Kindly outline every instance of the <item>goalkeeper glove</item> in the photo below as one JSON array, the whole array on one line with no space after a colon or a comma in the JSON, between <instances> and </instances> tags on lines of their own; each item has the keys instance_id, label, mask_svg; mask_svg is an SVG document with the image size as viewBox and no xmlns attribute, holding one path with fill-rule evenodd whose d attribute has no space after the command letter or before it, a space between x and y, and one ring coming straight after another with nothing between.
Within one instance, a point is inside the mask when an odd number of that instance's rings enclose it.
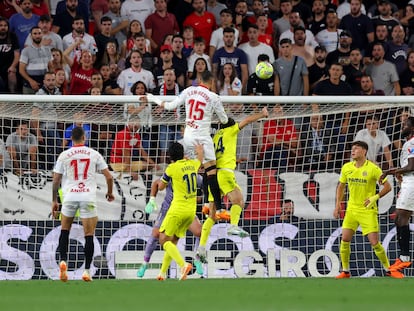
<instances>
[{"instance_id":1,"label":"goalkeeper glove","mask_svg":"<svg viewBox=\"0 0 414 311\"><path fill-rule=\"evenodd\" d=\"M146 93L147 99L147 100L156 104L159 106L162 106L160 105L164 102L163 101L159 99L155 96L152 94L148 93L147 95Z\"/></svg>"},{"instance_id":2,"label":"goalkeeper glove","mask_svg":"<svg viewBox=\"0 0 414 311\"><path fill-rule=\"evenodd\" d=\"M152 212L157 210L157 205L155 201L155 197L151 196L150 199L145 208L145 212L149 214L153 213Z\"/></svg>"},{"instance_id":3,"label":"goalkeeper glove","mask_svg":"<svg viewBox=\"0 0 414 311\"><path fill-rule=\"evenodd\" d=\"M371 209L373 208L375 203L377 202L380 197L379 194L377 194L367 199L368 203L366 206L367 209Z\"/></svg>"}]
</instances>

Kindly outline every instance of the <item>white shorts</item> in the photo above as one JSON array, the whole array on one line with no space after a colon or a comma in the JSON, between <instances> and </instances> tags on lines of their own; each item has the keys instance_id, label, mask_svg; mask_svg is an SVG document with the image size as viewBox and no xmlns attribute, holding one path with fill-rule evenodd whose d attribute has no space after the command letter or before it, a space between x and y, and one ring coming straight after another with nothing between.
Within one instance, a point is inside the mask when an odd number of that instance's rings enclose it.
<instances>
[{"instance_id":1,"label":"white shorts","mask_svg":"<svg viewBox=\"0 0 414 311\"><path fill-rule=\"evenodd\" d=\"M62 204L62 208L61 213L67 217L75 217L77 211L79 208L79 214L80 218L92 218L97 216L97 212L96 203L94 202L65 202Z\"/></svg>"},{"instance_id":2,"label":"white shorts","mask_svg":"<svg viewBox=\"0 0 414 311\"><path fill-rule=\"evenodd\" d=\"M204 153L204 158L203 163L205 163L211 161L216 160L214 144L212 139L211 136L207 136L193 137L184 136L183 143L184 141L184 149L185 155L191 159L193 159L197 158L196 154L195 153L195 144L199 144L203 145Z\"/></svg>"},{"instance_id":3,"label":"white shorts","mask_svg":"<svg viewBox=\"0 0 414 311\"><path fill-rule=\"evenodd\" d=\"M402 182L401 187L398 197L397 196L396 207L398 209L402 209L414 212L414 184L412 183L406 183Z\"/></svg>"}]
</instances>

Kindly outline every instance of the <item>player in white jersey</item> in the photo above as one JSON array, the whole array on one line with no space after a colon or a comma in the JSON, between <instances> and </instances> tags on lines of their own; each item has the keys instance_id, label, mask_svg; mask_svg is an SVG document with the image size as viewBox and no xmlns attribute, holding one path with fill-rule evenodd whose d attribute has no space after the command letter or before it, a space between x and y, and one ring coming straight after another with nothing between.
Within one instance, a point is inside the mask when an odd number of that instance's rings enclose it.
<instances>
[{"instance_id":1,"label":"player in white jersey","mask_svg":"<svg viewBox=\"0 0 414 311\"><path fill-rule=\"evenodd\" d=\"M386 178L387 175L395 175L397 179L401 184L400 192L397 198L396 207L396 216L395 221L397 232L397 240L399 245L400 253L399 258L389 267L401 271L411 265L411 259L409 246L410 244L410 229L409 227L410 219L414 210L414 117L410 117L405 121L405 125L401 132L402 136L407 138L407 139L402 148L400 156L400 168L394 168L383 173L380 180Z\"/></svg>"},{"instance_id":2,"label":"player in white jersey","mask_svg":"<svg viewBox=\"0 0 414 311\"><path fill-rule=\"evenodd\" d=\"M199 144L203 145L204 153L203 165L207 176L207 183L217 209L222 209L220 191L217 179L216 160L214 145L211 135L211 123L214 112L222 124L226 124L229 121L220 98L216 93L211 92L214 82L214 77L211 72L206 71L202 74L200 86L187 87L173 102L163 102L151 94L148 94L148 100L168 110L172 110L183 104L185 105L186 119L186 125L183 138L186 155L191 158L195 158L195 146Z\"/></svg>"},{"instance_id":3,"label":"player in white jersey","mask_svg":"<svg viewBox=\"0 0 414 311\"><path fill-rule=\"evenodd\" d=\"M58 201L58 190L61 185L63 193L63 198L61 214L61 233L59 239L60 265L60 280L65 282L68 280L67 269L67 256L69 241L69 234L76 212L79 209L84 230L85 242L84 248L85 258L85 270L82 276L83 281L92 281L89 270L92 261L94 250L94 244L93 240L97 222L96 199L96 188L97 190L96 175L101 171L106 178L107 188L106 199L110 202L114 200L113 189L113 178L109 171L106 163L101 154L91 148L84 146L85 140L85 132L82 127L75 127L72 131L72 136L73 146L59 155L54 170L52 193L52 216L57 219L59 206Z\"/></svg>"}]
</instances>

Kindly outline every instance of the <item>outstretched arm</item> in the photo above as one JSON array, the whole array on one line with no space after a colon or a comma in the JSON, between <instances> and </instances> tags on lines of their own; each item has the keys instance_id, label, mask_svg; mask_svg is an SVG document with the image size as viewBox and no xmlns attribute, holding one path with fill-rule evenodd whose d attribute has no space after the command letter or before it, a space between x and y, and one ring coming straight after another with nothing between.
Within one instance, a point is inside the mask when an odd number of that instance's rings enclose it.
<instances>
[{"instance_id":1,"label":"outstretched arm","mask_svg":"<svg viewBox=\"0 0 414 311\"><path fill-rule=\"evenodd\" d=\"M401 168L391 168L390 170L384 171L380 178L380 183L383 183L387 175L401 175L405 173L413 172L414 170L414 158L408 158L408 164L405 166Z\"/></svg>"},{"instance_id":2,"label":"outstretched arm","mask_svg":"<svg viewBox=\"0 0 414 311\"><path fill-rule=\"evenodd\" d=\"M166 102L161 100L152 94L148 93L146 96L148 102L152 102L163 108L167 110L172 110L184 103L184 101L180 96L173 101L171 102Z\"/></svg>"},{"instance_id":3,"label":"outstretched arm","mask_svg":"<svg viewBox=\"0 0 414 311\"><path fill-rule=\"evenodd\" d=\"M259 119L263 118L267 118L269 115L269 114L266 107L264 107L261 112L251 115L248 116L242 120L239 124L240 131L242 129L249 124L259 120Z\"/></svg>"}]
</instances>

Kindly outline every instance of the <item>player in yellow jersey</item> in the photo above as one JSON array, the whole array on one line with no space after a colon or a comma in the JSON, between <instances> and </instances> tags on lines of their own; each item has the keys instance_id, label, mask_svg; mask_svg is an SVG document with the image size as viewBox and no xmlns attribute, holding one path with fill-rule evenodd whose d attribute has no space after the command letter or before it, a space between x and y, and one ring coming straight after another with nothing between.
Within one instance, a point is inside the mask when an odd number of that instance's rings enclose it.
<instances>
[{"instance_id":1,"label":"player in yellow jersey","mask_svg":"<svg viewBox=\"0 0 414 311\"><path fill-rule=\"evenodd\" d=\"M165 280L167 271L173 258L181 270L180 280L185 280L188 274L192 269L192 264L185 262L177 247L178 240L186 235L186 231L193 221L196 213L197 195L197 177L198 171L204 156L202 145L196 145L195 150L197 155L197 159L184 159L184 147L180 143L176 142L169 147L169 154L171 162L166 169L162 177L158 182L158 190L164 190L168 185L171 182L174 195L169 209L163 221L159 230L160 233L159 238L160 243L165 251L160 273L157 278L159 280Z\"/></svg>"},{"instance_id":2,"label":"player in yellow jersey","mask_svg":"<svg viewBox=\"0 0 414 311\"><path fill-rule=\"evenodd\" d=\"M352 144L351 155L352 161L345 164L342 167L336 194L336 206L333 214L336 219L340 217L341 204L347 184L349 195L346 212L342 226L342 237L340 245L340 254L342 265L342 272L335 278L340 279L350 277L350 243L354 234L359 226L361 226L362 234L367 237L372 246L375 253L386 271L386 275L395 278L402 278L403 274L396 270L390 268L389 260L383 247L379 240L379 229L377 201L391 190L391 186L386 179L382 180L383 188L376 194L376 183L381 180L382 170L375 164L367 159L366 156L368 149L368 145L362 141L354 141Z\"/></svg>"},{"instance_id":3,"label":"player in yellow jersey","mask_svg":"<svg viewBox=\"0 0 414 311\"><path fill-rule=\"evenodd\" d=\"M228 234L243 237L250 235L246 231L239 227L238 224L242 210L244 207L243 195L235 177L234 170L236 169L237 161L236 156L237 139L239 131L249 124L254 122L269 115L266 106L261 112L246 117L240 123L236 123L233 119L229 119L228 123L220 125L220 129L213 138L215 149L217 169L217 176L221 193L227 196L232 205L230 209L230 222L231 226L228 230ZM203 224L200 240L200 245L197 253L198 259L202 262L206 262L206 254L205 247L210 232L216 220L216 207L213 198L210 193L209 200L209 216Z\"/></svg>"}]
</instances>

